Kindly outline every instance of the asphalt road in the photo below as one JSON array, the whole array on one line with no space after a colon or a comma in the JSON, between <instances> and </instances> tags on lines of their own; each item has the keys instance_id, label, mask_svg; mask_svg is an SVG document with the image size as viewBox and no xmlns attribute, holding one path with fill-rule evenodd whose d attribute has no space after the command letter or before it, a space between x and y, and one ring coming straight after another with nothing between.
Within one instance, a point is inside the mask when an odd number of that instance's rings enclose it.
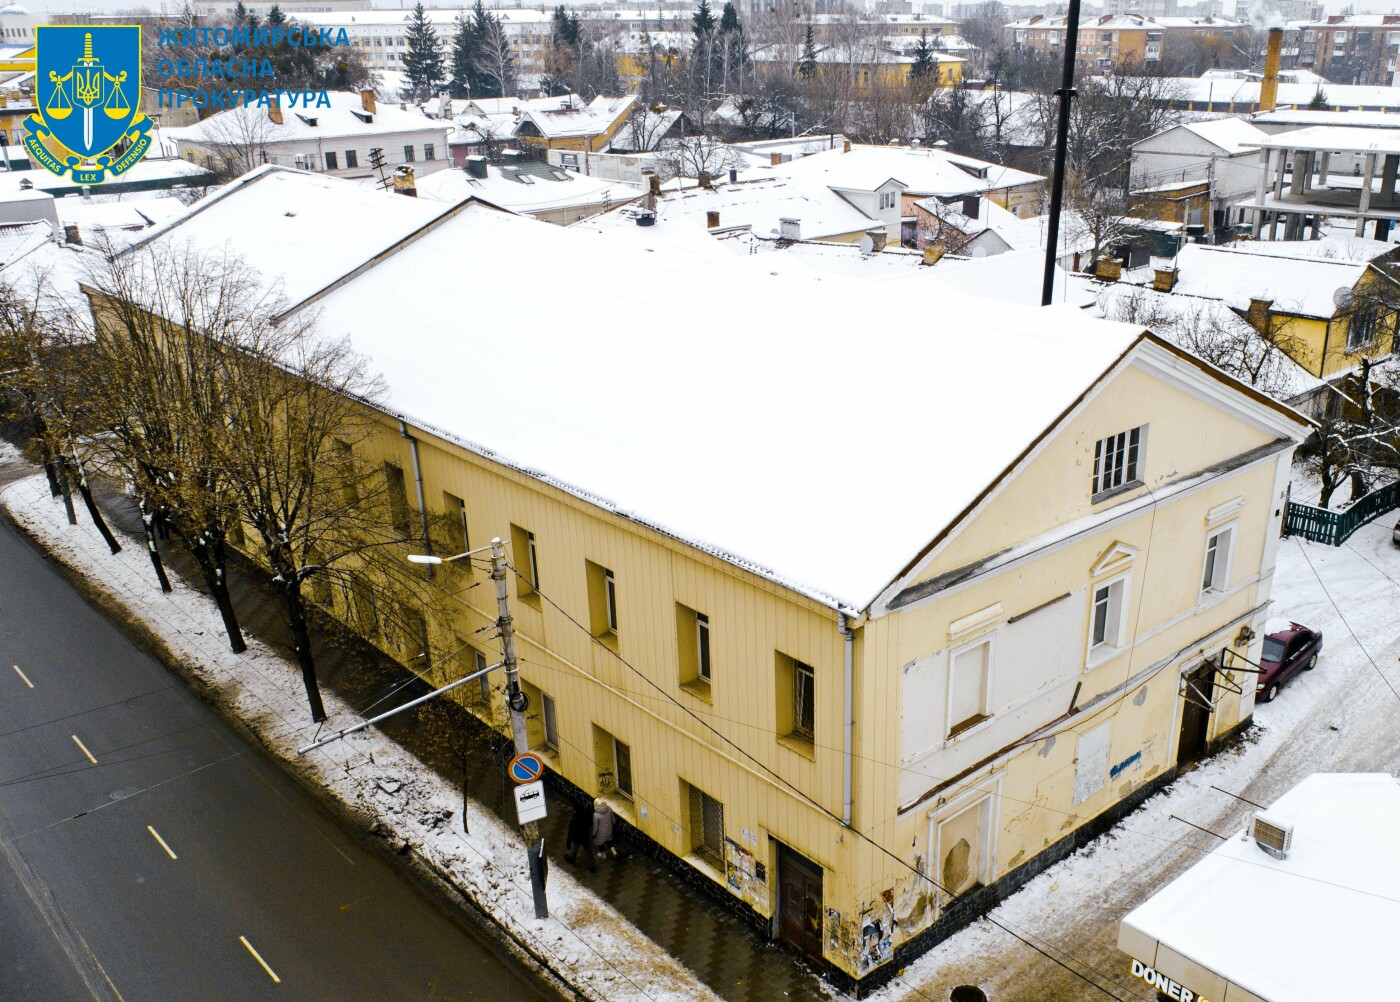
<instances>
[{"instance_id":1,"label":"asphalt road","mask_svg":"<svg viewBox=\"0 0 1400 1002\"><path fill-rule=\"evenodd\" d=\"M544 998L523 971L440 909L387 862L352 838L299 787L229 729L156 660L143 654L4 522L0 520L0 999L32 1002L98 1000L337 1000L484 999L502 1002Z\"/></svg>"}]
</instances>

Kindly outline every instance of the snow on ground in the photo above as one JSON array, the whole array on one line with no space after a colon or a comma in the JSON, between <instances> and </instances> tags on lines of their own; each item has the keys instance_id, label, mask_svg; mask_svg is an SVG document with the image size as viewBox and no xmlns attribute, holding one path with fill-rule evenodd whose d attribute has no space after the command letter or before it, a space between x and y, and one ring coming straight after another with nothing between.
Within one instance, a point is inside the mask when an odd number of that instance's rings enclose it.
<instances>
[{"instance_id":1,"label":"snow on ground","mask_svg":"<svg viewBox=\"0 0 1400 1002\"><path fill-rule=\"evenodd\" d=\"M1256 707L1254 728L1244 743L1209 760L1148 801L1106 835L1039 875L990 915L1075 966L1126 999L1152 999L1146 986L1130 977L1127 958L1116 947L1118 920L1217 845L1217 839L1171 817L1175 815L1227 836L1241 831L1249 807L1211 788L1216 786L1267 805L1313 772L1400 772L1400 742L1382 738L1400 732L1400 617L1400 551L1390 541L1394 516L1382 516L1336 548L1292 538L1281 541L1271 612L1323 630L1324 648L1317 670L1296 675L1274 702ZM977 983L997 1002L1053 1002L1105 997L984 919L956 935L907 967L896 981L876 996L884 1002L947 998L951 986ZM1241 920L1248 920L1248 902L1241 902Z\"/></svg>"},{"instance_id":2,"label":"snow on ground","mask_svg":"<svg viewBox=\"0 0 1400 1002\"><path fill-rule=\"evenodd\" d=\"M0 494L5 509L63 562L88 577L152 630L197 678L238 714L288 766L324 785L333 795L368 817L370 826L387 828L395 841L408 844L584 998L614 1000L707 1000L716 998L687 969L557 866L549 881L550 920L535 921L522 841L480 804L470 806L471 835L463 834L453 822L462 803L460 791L377 731L371 729L299 758L294 749L310 742L319 728L310 722L297 666L251 636L247 653L235 656L224 644L213 600L176 581L173 594L160 593L144 548L131 544L113 556L83 513L79 526L68 526L61 501L51 497L42 474L21 479ZM329 691L323 693L329 719L319 730L324 735L361 721L351 708ZM17 451L0 441L0 461L17 459Z\"/></svg>"}]
</instances>

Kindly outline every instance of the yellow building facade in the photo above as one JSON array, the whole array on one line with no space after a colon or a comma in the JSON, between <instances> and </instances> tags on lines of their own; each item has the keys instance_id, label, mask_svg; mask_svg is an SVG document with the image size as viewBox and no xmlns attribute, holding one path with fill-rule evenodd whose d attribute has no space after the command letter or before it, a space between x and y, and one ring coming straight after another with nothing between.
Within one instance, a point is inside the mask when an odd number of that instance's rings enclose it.
<instances>
[{"instance_id":1,"label":"yellow building facade","mask_svg":"<svg viewBox=\"0 0 1400 1002\"><path fill-rule=\"evenodd\" d=\"M532 743L562 782L608 801L633 830L732 901L756 926L819 963L838 984L869 986L1092 837L1248 722L1255 697L1248 663L1258 661L1292 449L1307 429L1298 416L1149 335L1103 323L1089 333L1117 339L1062 412L1026 436L1017 456L860 608L792 583L781 573L685 538L565 480L541 473L387 404L374 412L381 431L358 449L401 493L401 502L442 554L503 539L513 570L508 584ZM374 353L372 304L426 267L489 269L523 234L586 273L590 258L625 254L595 239L472 206L452 213L301 304L316 304L329 331L351 329L357 347ZM431 681L446 682L499 659L490 637L498 614L484 570L463 563L437 568L437 599L428 611ZM411 656L366 623L359 602L400 603L391 580L319 596L326 609L408 664ZM504 735L508 730L498 682L466 694L462 703ZM860 472L858 453L836 452L791 501ZM391 344L410 352L418 330L442 321L429 305L396 325ZM192 218L211 235L237 210L237 193ZM928 437L957 432L906 429L906 460L917 465ZM568 302L596 284L590 274L559 276ZM486 373L468 373L462 399L490 391ZM670 280L656 272L644 283L669 296ZM635 386L639 400L665 387Z\"/></svg>"}]
</instances>

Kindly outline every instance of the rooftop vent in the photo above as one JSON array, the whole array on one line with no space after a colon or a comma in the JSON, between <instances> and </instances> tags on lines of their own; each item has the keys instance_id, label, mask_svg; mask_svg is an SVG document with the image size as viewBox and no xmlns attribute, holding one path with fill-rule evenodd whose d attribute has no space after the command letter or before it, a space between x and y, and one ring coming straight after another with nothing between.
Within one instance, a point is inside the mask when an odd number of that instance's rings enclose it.
<instances>
[{"instance_id":1,"label":"rooftop vent","mask_svg":"<svg viewBox=\"0 0 1400 1002\"><path fill-rule=\"evenodd\" d=\"M1279 819L1264 813L1255 813L1252 818L1250 828L1250 835L1261 850L1277 859L1286 859L1291 847L1294 830L1292 826L1284 823Z\"/></svg>"},{"instance_id":2,"label":"rooftop vent","mask_svg":"<svg viewBox=\"0 0 1400 1002\"><path fill-rule=\"evenodd\" d=\"M470 156L466 158L465 169L466 173L471 177L481 179L485 179L488 175L486 156L477 156Z\"/></svg>"}]
</instances>

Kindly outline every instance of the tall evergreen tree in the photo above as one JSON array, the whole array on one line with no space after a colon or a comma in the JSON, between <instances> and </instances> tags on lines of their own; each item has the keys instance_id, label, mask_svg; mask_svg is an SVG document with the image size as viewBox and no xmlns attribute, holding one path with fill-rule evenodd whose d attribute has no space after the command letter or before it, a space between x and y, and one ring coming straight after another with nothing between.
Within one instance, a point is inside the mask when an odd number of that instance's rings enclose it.
<instances>
[{"instance_id":1,"label":"tall evergreen tree","mask_svg":"<svg viewBox=\"0 0 1400 1002\"><path fill-rule=\"evenodd\" d=\"M722 68L722 78L724 89L728 92L732 88L743 89L743 71L748 55L744 31L738 12L733 3L727 0L722 10L718 28L718 60Z\"/></svg>"},{"instance_id":2,"label":"tall evergreen tree","mask_svg":"<svg viewBox=\"0 0 1400 1002\"><path fill-rule=\"evenodd\" d=\"M286 15L281 11L280 6L274 4L269 10L267 16L267 24L274 27L285 25L287 21Z\"/></svg>"},{"instance_id":3,"label":"tall evergreen tree","mask_svg":"<svg viewBox=\"0 0 1400 1002\"><path fill-rule=\"evenodd\" d=\"M405 19L407 50L403 57L403 65L409 88L416 100L423 100L435 93L444 81L444 63L443 56L438 47L438 38L436 32L428 18L423 4L419 2Z\"/></svg>"},{"instance_id":4,"label":"tall evergreen tree","mask_svg":"<svg viewBox=\"0 0 1400 1002\"><path fill-rule=\"evenodd\" d=\"M449 91L454 98L464 98L481 95L476 85L474 65L479 57L479 35L475 32L472 19L462 11L455 20L451 46Z\"/></svg>"},{"instance_id":5,"label":"tall evergreen tree","mask_svg":"<svg viewBox=\"0 0 1400 1002\"><path fill-rule=\"evenodd\" d=\"M817 67L817 56L814 43L813 29L810 22L806 28L802 54L797 66L799 75L805 80L809 80L815 75Z\"/></svg>"},{"instance_id":6,"label":"tall evergreen tree","mask_svg":"<svg viewBox=\"0 0 1400 1002\"><path fill-rule=\"evenodd\" d=\"M910 76L912 80L925 81L937 75L937 64L933 56L933 50L928 41L926 30L921 30L919 39L914 48L914 62L911 67Z\"/></svg>"}]
</instances>

